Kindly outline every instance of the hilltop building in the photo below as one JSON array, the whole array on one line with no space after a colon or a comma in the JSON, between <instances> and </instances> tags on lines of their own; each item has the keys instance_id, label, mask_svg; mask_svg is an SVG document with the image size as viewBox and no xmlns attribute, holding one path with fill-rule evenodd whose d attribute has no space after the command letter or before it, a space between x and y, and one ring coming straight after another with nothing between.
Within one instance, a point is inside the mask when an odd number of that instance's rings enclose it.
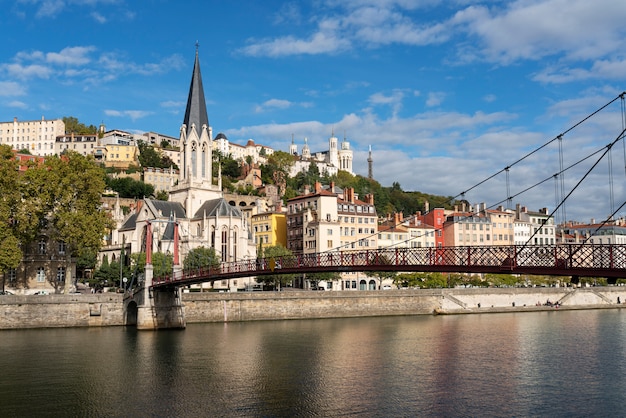
<instances>
[{"instance_id":1,"label":"hilltop building","mask_svg":"<svg viewBox=\"0 0 626 418\"><path fill-rule=\"evenodd\" d=\"M350 144L345 137L341 143L341 148L338 147L338 140L333 131L328 141L328 150L314 153L311 153L308 143L308 138L304 138L304 144L300 154L298 154L298 149L293 137L289 153L298 157L289 174L293 177L298 173L308 171L311 164L315 163L318 167L320 174L336 175L339 170L345 171L354 175L352 164L353 162L353 152L350 148Z\"/></svg>"},{"instance_id":2,"label":"hilltop building","mask_svg":"<svg viewBox=\"0 0 626 418\"><path fill-rule=\"evenodd\" d=\"M42 156L55 155L55 142L57 137L65 135L65 124L62 119L47 120L42 116L42 120L26 121L19 121L15 117L12 122L0 122L0 144L5 144L10 146L15 150L19 150L27 149L32 154Z\"/></svg>"}]
</instances>

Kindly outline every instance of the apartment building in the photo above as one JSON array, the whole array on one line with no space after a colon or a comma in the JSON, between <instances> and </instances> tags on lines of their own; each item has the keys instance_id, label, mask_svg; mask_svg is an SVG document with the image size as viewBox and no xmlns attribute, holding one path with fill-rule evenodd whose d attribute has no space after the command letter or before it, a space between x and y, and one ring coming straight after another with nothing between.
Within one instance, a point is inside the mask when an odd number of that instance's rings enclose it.
<instances>
[{"instance_id":1,"label":"apartment building","mask_svg":"<svg viewBox=\"0 0 626 418\"><path fill-rule=\"evenodd\" d=\"M482 206L484 212L491 221L492 227L491 245L497 246L514 245L514 225L515 213L512 211L508 211L501 207L495 210L488 210L484 208L484 202Z\"/></svg>"},{"instance_id":2,"label":"apartment building","mask_svg":"<svg viewBox=\"0 0 626 418\"><path fill-rule=\"evenodd\" d=\"M484 246L493 245L492 236L492 224L491 219L485 212L459 211L454 211L447 215L443 228L444 242L444 247L465 246Z\"/></svg>"},{"instance_id":3,"label":"apartment building","mask_svg":"<svg viewBox=\"0 0 626 418\"><path fill-rule=\"evenodd\" d=\"M65 134L65 125L62 119L47 120L42 116L41 120L19 121L15 117L12 122L0 122L0 144L10 145L14 150L19 150L27 149L32 155L47 156L55 154L55 142L56 138Z\"/></svg>"},{"instance_id":4,"label":"apartment building","mask_svg":"<svg viewBox=\"0 0 626 418\"><path fill-rule=\"evenodd\" d=\"M179 177L179 171L172 168L159 168L149 167L144 169L142 179L144 182L153 186L156 193L162 191L169 192L173 187Z\"/></svg>"},{"instance_id":5,"label":"apartment building","mask_svg":"<svg viewBox=\"0 0 626 418\"><path fill-rule=\"evenodd\" d=\"M378 219L374 203L374 197L370 194L366 195L364 201L358 199L353 188L346 188L341 195L338 195L337 202L337 211L340 233L340 237L339 246L342 251L349 250L359 250L376 249L378 246L377 239ZM334 192L335 186L332 182L329 189Z\"/></svg>"},{"instance_id":6,"label":"apartment building","mask_svg":"<svg viewBox=\"0 0 626 418\"><path fill-rule=\"evenodd\" d=\"M66 151L73 151L83 155L84 156L93 155L98 145L98 139L97 134L87 134L83 135L71 134L65 134L55 138L54 155L60 155Z\"/></svg>"},{"instance_id":7,"label":"apartment building","mask_svg":"<svg viewBox=\"0 0 626 418\"><path fill-rule=\"evenodd\" d=\"M547 208L543 208L538 211L530 211L524 206L517 203L515 213L515 245L554 245L556 242L556 228L553 217L551 217Z\"/></svg>"},{"instance_id":8,"label":"apartment building","mask_svg":"<svg viewBox=\"0 0 626 418\"><path fill-rule=\"evenodd\" d=\"M295 254L307 254L337 250L341 242L341 234L337 208L337 194L322 189L319 181L312 192L306 189L303 195L288 200L286 217L287 223L287 248Z\"/></svg>"},{"instance_id":9,"label":"apartment building","mask_svg":"<svg viewBox=\"0 0 626 418\"><path fill-rule=\"evenodd\" d=\"M269 212L259 213L252 215L251 226L254 238L254 242L257 249L260 247L264 249L271 246L281 245L286 248L287 246L287 228L286 215L281 211L276 211L274 212Z\"/></svg>"}]
</instances>

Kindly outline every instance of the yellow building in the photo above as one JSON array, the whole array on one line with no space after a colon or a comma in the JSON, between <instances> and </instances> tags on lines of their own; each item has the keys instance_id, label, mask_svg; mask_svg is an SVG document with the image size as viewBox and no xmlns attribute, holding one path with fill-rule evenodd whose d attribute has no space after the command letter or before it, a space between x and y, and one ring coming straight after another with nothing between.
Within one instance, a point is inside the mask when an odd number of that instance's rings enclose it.
<instances>
[{"instance_id":1,"label":"yellow building","mask_svg":"<svg viewBox=\"0 0 626 418\"><path fill-rule=\"evenodd\" d=\"M287 236L286 217L284 213L280 212L266 212L252 215L251 221L251 225L254 237L254 243L258 249L259 245L264 248L281 244L285 249L287 246Z\"/></svg>"},{"instance_id":2,"label":"yellow building","mask_svg":"<svg viewBox=\"0 0 626 418\"><path fill-rule=\"evenodd\" d=\"M104 146L103 159L104 165L107 167L112 167L126 169L132 165L138 165L138 148L134 145L127 145L113 144Z\"/></svg>"}]
</instances>

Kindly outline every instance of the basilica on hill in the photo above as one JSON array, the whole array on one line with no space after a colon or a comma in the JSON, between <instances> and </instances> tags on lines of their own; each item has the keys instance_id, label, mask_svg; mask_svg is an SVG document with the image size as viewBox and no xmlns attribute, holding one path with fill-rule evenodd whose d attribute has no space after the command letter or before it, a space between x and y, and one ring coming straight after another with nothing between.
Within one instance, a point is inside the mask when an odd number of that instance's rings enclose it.
<instances>
[{"instance_id":1,"label":"basilica on hill","mask_svg":"<svg viewBox=\"0 0 626 418\"><path fill-rule=\"evenodd\" d=\"M173 220L179 223L180 256L182 261L191 250L202 246L214 248L217 254L223 262L256 258L256 249L253 243L248 220L242 210L225 200L221 185L221 175L216 180L212 175L212 156L213 146L212 129L209 123L197 49L184 119L180 131L180 168L177 182L170 191L168 201L145 198L139 201L127 216L120 220L118 229L112 233L111 246L122 246L127 253L135 253L145 251L145 227L148 222L153 226L153 252L173 253L174 239ZM227 284L236 287L236 283Z\"/></svg>"}]
</instances>

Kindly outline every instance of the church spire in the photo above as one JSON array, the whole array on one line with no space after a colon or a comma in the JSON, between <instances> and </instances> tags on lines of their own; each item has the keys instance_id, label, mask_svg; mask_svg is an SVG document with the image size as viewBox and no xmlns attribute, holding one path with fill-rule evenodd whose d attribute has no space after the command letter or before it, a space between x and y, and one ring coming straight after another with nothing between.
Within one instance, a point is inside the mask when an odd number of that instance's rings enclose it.
<instances>
[{"instance_id":1,"label":"church spire","mask_svg":"<svg viewBox=\"0 0 626 418\"><path fill-rule=\"evenodd\" d=\"M208 130L209 124L205 98L204 93L198 55L199 42L196 42L195 60L186 109L183 123L186 125L186 134L189 136L193 124L195 124L197 134L200 138L203 125L206 125Z\"/></svg>"}]
</instances>

